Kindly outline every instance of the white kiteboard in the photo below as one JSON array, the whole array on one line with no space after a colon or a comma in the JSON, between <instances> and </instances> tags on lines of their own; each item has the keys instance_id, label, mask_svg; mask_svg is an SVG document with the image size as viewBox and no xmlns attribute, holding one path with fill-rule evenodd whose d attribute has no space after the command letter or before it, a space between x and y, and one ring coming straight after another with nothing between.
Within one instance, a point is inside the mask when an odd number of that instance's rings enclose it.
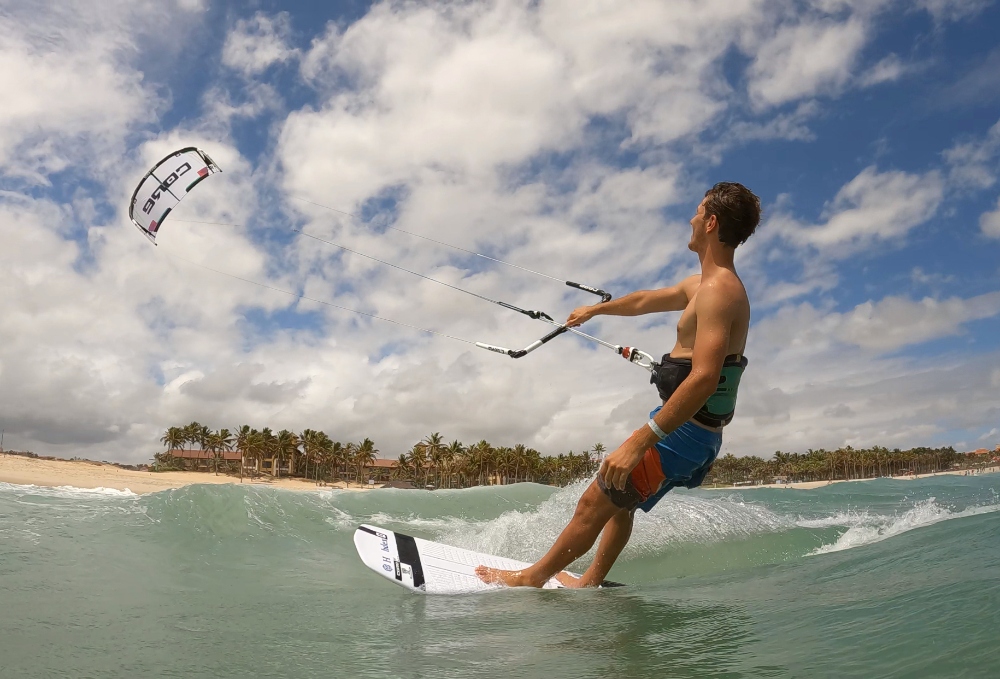
<instances>
[{"instance_id":1,"label":"white kiteboard","mask_svg":"<svg viewBox=\"0 0 1000 679\"><path fill-rule=\"evenodd\" d=\"M520 570L532 564L498 556L483 554L448 545L413 537L375 526L362 525L355 531L354 542L362 561L372 570L389 580L412 591L437 594L467 593L495 589L495 585L486 584L476 576L475 569L479 565L508 570ZM553 577L543 586L547 589L557 589L565 587ZM622 586L618 583L604 581L603 587Z\"/></svg>"}]
</instances>

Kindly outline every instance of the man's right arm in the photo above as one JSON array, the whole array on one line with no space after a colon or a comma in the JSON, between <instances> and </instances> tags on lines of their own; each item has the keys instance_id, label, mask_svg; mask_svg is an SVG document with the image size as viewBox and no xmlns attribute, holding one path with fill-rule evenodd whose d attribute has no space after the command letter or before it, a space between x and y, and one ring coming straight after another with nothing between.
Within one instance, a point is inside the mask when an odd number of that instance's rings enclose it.
<instances>
[{"instance_id":1,"label":"man's right arm","mask_svg":"<svg viewBox=\"0 0 1000 679\"><path fill-rule=\"evenodd\" d=\"M634 316L660 312L685 310L700 280L700 275L693 275L674 286L653 290L640 290L607 302L575 309L568 318L565 324L570 327L578 326L597 315Z\"/></svg>"}]
</instances>

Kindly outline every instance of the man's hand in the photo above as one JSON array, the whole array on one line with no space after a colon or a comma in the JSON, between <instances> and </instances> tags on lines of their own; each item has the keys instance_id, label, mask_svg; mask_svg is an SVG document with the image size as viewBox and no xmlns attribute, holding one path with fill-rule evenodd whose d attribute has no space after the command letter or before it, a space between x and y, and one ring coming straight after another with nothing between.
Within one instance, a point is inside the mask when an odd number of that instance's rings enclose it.
<instances>
[{"instance_id":1,"label":"man's hand","mask_svg":"<svg viewBox=\"0 0 1000 679\"><path fill-rule=\"evenodd\" d=\"M599 473L603 478L606 485L613 487L620 491L624 490L630 474L642 459L648 446L643 446L642 437L637 433L631 436L603 460Z\"/></svg>"},{"instance_id":2,"label":"man's hand","mask_svg":"<svg viewBox=\"0 0 1000 679\"><path fill-rule=\"evenodd\" d=\"M596 312L595 306L584 306L576 309L571 313L565 323L566 326L571 327L576 327L583 324L594 316Z\"/></svg>"}]
</instances>

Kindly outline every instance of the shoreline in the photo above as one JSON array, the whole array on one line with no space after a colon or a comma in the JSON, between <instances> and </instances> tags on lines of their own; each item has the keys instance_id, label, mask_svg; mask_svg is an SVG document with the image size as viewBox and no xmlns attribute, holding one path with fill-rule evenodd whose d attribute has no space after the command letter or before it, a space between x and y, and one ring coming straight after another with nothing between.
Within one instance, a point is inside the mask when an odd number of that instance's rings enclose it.
<instances>
[{"instance_id":1,"label":"shoreline","mask_svg":"<svg viewBox=\"0 0 1000 679\"><path fill-rule=\"evenodd\" d=\"M968 470L950 470L952 471L935 472L922 474L852 479L840 479L816 481L770 484L731 486L701 486L700 488L707 490L749 490L766 488L771 489L801 489L805 490L823 487L833 484L873 481L879 478L907 481L939 476L964 476ZM1000 466L995 465L978 471L977 475L988 474L1000 472Z\"/></svg>"},{"instance_id":2,"label":"shoreline","mask_svg":"<svg viewBox=\"0 0 1000 679\"><path fill-rule=\"evenodd\" d=\"M195 484L223 484L278 488L302 492L313 492L325 490L369 491L370 487L363 485L346 486L343 481L321 486L314 481L292 478L278 478L262 477L252 481L246 476L241 483L238 477L223 475L216 476L213 472L181 471L156 472L130 470L96 461L51 459L45 460L14 455L0 454L0 482L18 485L30 485L46 487L73 487L83 489L105 488L142 494L179 488ZM790 489L809 490L833 484L876 480L873 478L858 479L842 479L774 484L731 486L700 486L705 490L738 491L760 489ZM906 481L936 476L965 475L966 469L923 474L888 477L880 477ZM980 474L1000 473L1000 465L983 469Z\"/></svg>"},{"instance_id":3,"label":"shoreline","mask_svg":"<svg viewBox=\"0 0 1000 679\"><path fill-rule=\"evenodd\" d=\"M246 476L242 481L237 477L222 475L217 476L211 472L181 471L156 472L127 470L113 465L100 462L77 460L44 460L13 455L1 454L0 459L0 482L18 485L30 485L48 487L73 487L83 489L105 488L142 494L179 488L195 484L226 484L276 488L304 492L330 490L369 491L368 486L358 485L346 487L344 481L320 486L316 482L295 478L277 478L263 477L252 481Z\"/></svg>"}]
</instances>

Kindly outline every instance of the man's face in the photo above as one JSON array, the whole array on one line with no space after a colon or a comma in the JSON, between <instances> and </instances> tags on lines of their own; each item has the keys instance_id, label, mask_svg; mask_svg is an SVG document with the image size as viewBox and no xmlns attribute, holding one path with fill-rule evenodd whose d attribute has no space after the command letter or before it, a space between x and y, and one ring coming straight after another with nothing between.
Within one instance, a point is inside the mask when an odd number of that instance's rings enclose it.
<instances>
[{"instance_id":1,"label":"man's face","mask_svg":"<svg viewBox=\"0 0 1000 679\"><path fill-rule=\"evenodd\" d=\"M691 218L690 223L692 227L692 234L688 246L691 251L698 252L702 246L706 243L706 227L709 221L714 219L714 216L706 217L705 212L705 205L708 199L706 196L699 204L695 215Z\"/></svg>"}]
</instances>

